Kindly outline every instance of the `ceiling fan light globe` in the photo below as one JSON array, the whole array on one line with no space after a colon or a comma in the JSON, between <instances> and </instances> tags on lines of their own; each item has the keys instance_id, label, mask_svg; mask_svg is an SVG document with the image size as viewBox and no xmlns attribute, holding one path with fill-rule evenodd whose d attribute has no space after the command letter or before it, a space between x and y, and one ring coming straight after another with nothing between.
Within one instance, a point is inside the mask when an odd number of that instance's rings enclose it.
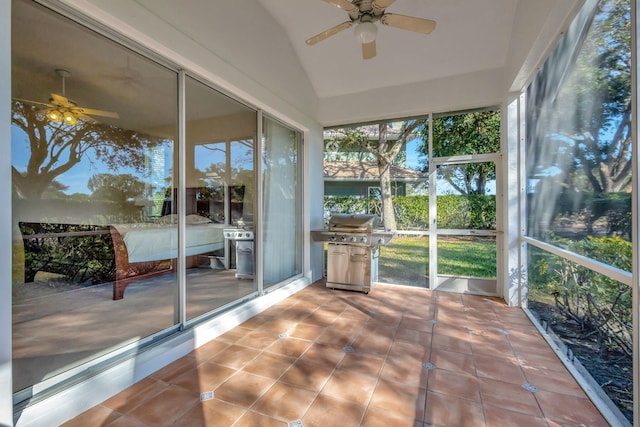
<instances>
[{"instance_id":1,"label":"ceiling fan light globe","mask_svg":"<svg viewBox=\"0 0 640 427\"><path fill-rule=\"evenodd\" d=\"M78 119L70 112L65 112L63 116L64 122L68 125L74 125L78 123Z\"/></svg>"},{"instance_id":2,"label":"ceiling fan light globe","mask_svg":"<svg viewBox=\"0 0 640 427\"><path fill-rule=\"evenodd\" d=\"M61 112L55 109L50 111L46 114L46 118L51 121L57 123L58 123L62 122L63 116Z\"/></svg>"},{"instance_id":3,"label":"ceiling fan light globe","mask_svg":"<svg viewBox=\"0 0 640 427\"><path fill-rule=\"evenodd\" d=\"M370 22L362 22L357 25L354 30L354 33L357 39L363 44L368 43L375 41L377 34L377 27L374 23Z\"/></svg>"}]
</instances>

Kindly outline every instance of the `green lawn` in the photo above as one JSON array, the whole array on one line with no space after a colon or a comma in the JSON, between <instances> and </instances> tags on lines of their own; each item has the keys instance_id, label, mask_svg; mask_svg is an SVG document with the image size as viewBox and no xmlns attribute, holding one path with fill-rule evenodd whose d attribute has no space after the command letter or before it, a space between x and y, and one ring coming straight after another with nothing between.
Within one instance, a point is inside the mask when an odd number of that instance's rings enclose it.
<instances>
[{"instance_id":1,"label":"green lawn","mask_svg":"<svg viewBox=\"0 0 640 427\"><path fill-rule=\"evenodd\" d=\"M454 237L449 236L439 238L438 242L439 274L469 277L490 278L496 278L496 248L495 239L490 239L478 237ZM401 236L395 239L387 246L381 247L379 262L379 281L417 286L426 286L428 276L429 260L428 245L429 241L428 237Z\"/></svg>"},{"instance_id":2,"label":"green lawn","mask_svg":"<svg viewBox=\"0 0 640 427\"><path fill-rule=\"evenodd\" d=\"M383 282L419 286L427 286L429 260L428 245L429 241L428 237L401 236L396 238L388 245L380 248L379 269L379 281ZM474 237L465 239L448 237L439 239L438 250L440 274L489 278L496 277L496 253L495 240L485 239ZM24 262L21 242L15 242L13 250L13 277L14 285L23 281L23 268Z\"/></svg>"}]
</instances>

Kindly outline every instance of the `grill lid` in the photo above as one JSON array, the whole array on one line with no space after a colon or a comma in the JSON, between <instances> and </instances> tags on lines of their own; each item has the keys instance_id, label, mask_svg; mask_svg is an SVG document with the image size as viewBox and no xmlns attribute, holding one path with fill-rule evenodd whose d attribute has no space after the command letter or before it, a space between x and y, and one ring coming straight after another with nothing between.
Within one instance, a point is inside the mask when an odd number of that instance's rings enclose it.
<instances>
[{"instance_id":1,"label":"grill lid","mask_svg":"<svg viewBox=\"0 0 640 427\"><path fill-rule=\"evenodd\" d=\"M354 232L371 232L373 228L376 217L376 215L366 214L333 214L329 221L329 231Z\"/></svg>"},{"instance_id":2,"label":"grill lid","mask_svg":"<svg viewBox=\"0 0 640 427\"><path fill-rule=\"evenodd\" d=\"M379 224L379 220L378 216L369 214L335 214L330 218L328 229L320 230L311 230L311 236L314 241L365 246L380 246L388 244L395 236L397 233L376 228Z\"/></svg>"}]
</instances>

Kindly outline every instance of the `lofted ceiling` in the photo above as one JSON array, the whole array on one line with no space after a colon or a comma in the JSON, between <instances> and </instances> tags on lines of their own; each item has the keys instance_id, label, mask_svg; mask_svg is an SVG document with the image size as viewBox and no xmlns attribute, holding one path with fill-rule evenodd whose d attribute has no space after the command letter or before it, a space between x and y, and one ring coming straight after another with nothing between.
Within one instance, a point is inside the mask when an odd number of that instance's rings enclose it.
<instances>
[{"instance_id":1,"label":"lofted ceiling","mask_svg":"<svg viewBox=\"0 0 640 427\"><path fill-rule=\"evenodd\" d=\"M513 0L398 0L387 7L386 12L430 19L437 21L436 29L430 34L426 35L383 25L378 21L377 56L367 60L362 59L360 43L356 40L353 26L313 46L306 45L305 40L325 30L349 19L348 13L334 5L321 0L258 0L285 31L299 60L319 98L325 98L420 82L504 67L507 60L518 2Z\"/></svg>"},{"instance_id":2,"label":"lofted ceiling","mask_svg":"<svg viewBox=\"0 0 640 427\"><path fill-rule=\"evenodd\" d=\"M277 104L303 113L324 125L373 120L383 117L400 117L432 111L480 107L500 103L508 92L521 90L582 0L395 0L386 8L386 12L433 20L437 23L434 31L427 35L387 26L377 21L377 54L373 59L362 60L362 48L351 27L312 46L306 44L305 40L350 19L347 12L324 0L237 0L232 2L152 0L137 0L126 2L105 2L101 0L59 0L65 3L80 4L98 20L134 35L146 45L151 39L160 55L215 81L219 74L228 84L229 92L247 91ZM36 8L34 2L13 0L13 28L12 85L14 98L46 102L50 93L60 91L60 80L53 71L58 67L70 71L68 95L83 106L119 112L121 124L149 128L175 120L173 109L162 109L162 99L170 98L175 85L147 77L161 73L157 66L125 49L107 45L99 50L91 32L75 35L70 24ZM212 113L218 107L210 105L200 110ZM222 107L225 112L231 107L227 101Z\"/></svg>"}]
</instances>

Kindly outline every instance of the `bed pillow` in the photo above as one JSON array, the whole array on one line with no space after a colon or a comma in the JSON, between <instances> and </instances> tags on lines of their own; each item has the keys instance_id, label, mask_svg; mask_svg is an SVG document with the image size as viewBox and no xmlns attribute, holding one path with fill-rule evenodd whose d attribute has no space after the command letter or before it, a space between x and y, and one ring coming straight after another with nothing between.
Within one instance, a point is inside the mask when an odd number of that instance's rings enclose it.
<instances>
[{"instance_id":1,"label":"bed pillow","mask_svg":"<svg viewBox=\"0 0 640 427\"><path fill-rule=\"evenodd\" d=\"M191 214L186 216L186 223L190 225L202 224L211 223L212 221L211 219L195 214Z\"/></svg>"}]
</instances>

